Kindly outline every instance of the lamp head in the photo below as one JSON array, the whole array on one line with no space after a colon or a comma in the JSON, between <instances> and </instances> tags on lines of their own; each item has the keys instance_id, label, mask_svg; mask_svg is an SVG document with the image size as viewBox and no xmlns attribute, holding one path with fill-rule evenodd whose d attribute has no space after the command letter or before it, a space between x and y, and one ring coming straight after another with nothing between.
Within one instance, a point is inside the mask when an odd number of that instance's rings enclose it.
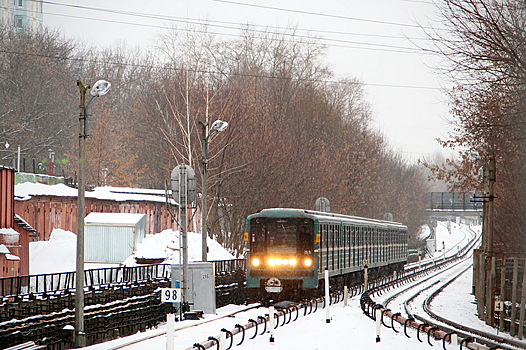
<instances>
[{"instance_id":1,"label":"lamp head","mask_svg":"<svg viewBox=\"0 0 526 350\"><path fill-rule=\"evenodd\" d=\"M111 83L105 80L98 80L93 86L90 91L90 94L95 97L99 97L105 95L109 91L111 87Z\"/></svg>"},{"instance_id":2,"label":"lamp head","mask_svg":"<svg viewBox=\"0 0 526 350\"><path fill-rule=\"evenodd\" d=\"M220 120L215 120L217 121L214 121L211 127L211 132L213 132L215 133L224 131L228 126L228 123L224 121Z\"/></svg>"}]
</instances>

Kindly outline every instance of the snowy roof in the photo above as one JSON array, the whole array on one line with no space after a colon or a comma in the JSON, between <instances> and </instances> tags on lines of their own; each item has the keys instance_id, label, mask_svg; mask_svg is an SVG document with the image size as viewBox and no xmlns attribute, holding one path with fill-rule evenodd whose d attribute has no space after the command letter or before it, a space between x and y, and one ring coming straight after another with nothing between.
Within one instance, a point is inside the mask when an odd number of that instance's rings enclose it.
<instances>
[{"instance_id":1,"label":"snowy roof","mask_svg":"<svg viewBox=\"0 0 526 350\"><path fill-rule=\"evenodd\" d=\"M11 228L4 228L0 229L0 236L2 236L2 241L7 244L10 245L17 244L19 241L20 234L18 232Z\"/></svg>"},{"instance_id":2,"label":"snowy roof","mask_svg":"<svg viewBox=\"0 0 526 350\"><path fill-rule=\"evenodd\" d=\"M135 201L166 202L165 194L165 190L132 188L126 187L112 187L107 186L103 187L97 187L92 191L85 191L86 198L93 198L105 200L124 201ZM15 199L20 200L27 200L34 196L52 196L77 197L78 193L77 189L61 184L51 185L36 183L25 182L20 184L15 185ZM171 204L177 204L172 198L169 198Z\"/></svg>"},{"instance_id":3,"label":"snowy roof","mask_svg":"<svg viewBox=\"0 0 526 350\"><path fill-rule=\"evenodd\" d=\"M84 220L85 224L113 224L134 225L140 221L146 215L144 214L120 213L98 213L92 212L86 216Z\"/></svg>"},{"instance_id":4,"label":"snowy roof","mask_svg":"<svg viewBox=\"0 0 526 350\"><path fill-rule=\"evenodd\" d=\"M0 244L0 254L9 254L10 252L8 248L3 244Z\"/></svg>"},{"instance_id":5,"label":"snowy roof","mask_svg":"<svg viewBox=\"0 0 526 350\"><path fill-rule=\"evenodd\" d=\"M5 256L7 260L20 260L20 257L17 256L12 254L6 254Z\"/></svg>"},{"instance_id":6,"label":"snowy roof","mask_svg":"<svg viewBox=\"0 0 526 350\"><path fill-rule=\"evenodd\" d=\"M11 228L0 228L0 234L5 235L19 235L19 233L13 229Z\"/></svg>"}]
</instances>

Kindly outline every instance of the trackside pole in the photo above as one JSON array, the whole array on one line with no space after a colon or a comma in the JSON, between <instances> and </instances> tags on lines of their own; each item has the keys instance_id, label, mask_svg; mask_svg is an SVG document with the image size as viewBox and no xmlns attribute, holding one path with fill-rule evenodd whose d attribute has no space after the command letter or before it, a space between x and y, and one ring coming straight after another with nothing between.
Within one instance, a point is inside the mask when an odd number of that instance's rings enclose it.
<instances>
[{"instance_id":1,"label":"trackside pole","mask_svg":"<svg viewBox=\"0 0 526 350\"><path fill-rule=\"evenodd\" d=\"M381 340L380 336L381 328L381 312L383 312L379 309L377 309L375 310L376 316L376 341L378 344Z\"/></svg>"},{"instance_id":2,"label":"trackside pole","mask_svg":"<svg viewBox=\"0 0 526 350\"><path fill-rule=\"evenodd\" d=\"M325 299L326 319L326 323L330 323L330 307L329 309L330 299L329 280L329 272L326 268L325 273Z\"/></svg>"},{"instance_id":3,"label":"trackside pole","mask_svg":"<svg viewBox=\"0 0 526 350\"><path fill-rule=\"evenodd\" d=\"M175 314L171 313L167 313L167 333L166 350L174 350L174 346L175 326Z\"/></svg>"},{"instance_id":4,"label":"trackside pole","mask_svg":"<svg viewBox=\"0 0 526 350\"><path fill-rule=\"evenodd\" d=\"M269 323L270 333L271 335L269 340L272 346L273 345L275 340L274 337L275 317L275 310L274 306L270 306L269 309Z\"/></svg>"},{"instance_id":5,"label":"trackside pole","mask_svg":"<svg viewBox=\"0 0 526 350\"><path fill-rule=\"evenodd\" d=\"M348 287L346 286L344 286L344 307L346 307L348 302Z\"/></svg>"},{"instance_id":6,"label":"trackside pole","mask_svg":"<svg viewBox=\"0 0 526 350\"><path fill-rule=\"evenodd\" d=\"M221 333L219 337L219 342L218 347L220 349L226 349L227 347L227 334L225 332L221 332Z\"/></svg>"}]
</instances>

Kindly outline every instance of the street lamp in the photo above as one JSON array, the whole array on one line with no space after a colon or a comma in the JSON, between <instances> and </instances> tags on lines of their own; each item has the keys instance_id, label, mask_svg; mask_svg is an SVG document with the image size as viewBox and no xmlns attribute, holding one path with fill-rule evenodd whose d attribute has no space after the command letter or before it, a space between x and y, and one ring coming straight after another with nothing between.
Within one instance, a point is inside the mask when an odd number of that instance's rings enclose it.
<instances>
[{"instance_id":1,"label":"street lamp","mask_svg":"<svg viewBox=\"0 0 526 350\"><path fill-rule=\"evenodd\" d=\"M86 162L85 151L85 147L88 125L89 107L97 97L105 95L110 89L111 85L108 81L102 80L97 81L93 87L86 85L81 81L77 79L77 85L80 91L79 142L79 165L77 217L77 241L76 264L75 320L75 347L86 347L86 336L84 332L84 227L85 205L85 166ZM86 104L86 94L89 89L91 97Z\"/></svg>"},{"instance_id":2,"label":"street lamp","mask_svg":"<svg viewBox=\"0 0 526 350\"><path fill-rule=\"evenodd\" d=\"M208 123L199 122L202 128L202 183L201 185L202 189L201 222L202 244L202 261L207 262L207 218L208 214L207 207L207 174L208 152L208 146L212 137L218 133L224 131L228 127L228 123L220 120L215 120L212 124L208 132Z\"/></svg>"}]
</instances>

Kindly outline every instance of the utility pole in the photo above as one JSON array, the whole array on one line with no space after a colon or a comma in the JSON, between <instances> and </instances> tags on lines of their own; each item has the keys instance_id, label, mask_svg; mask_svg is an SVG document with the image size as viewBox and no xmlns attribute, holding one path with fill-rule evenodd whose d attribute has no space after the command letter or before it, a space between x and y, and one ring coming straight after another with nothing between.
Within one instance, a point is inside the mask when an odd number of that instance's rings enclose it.
<instances>
[{"instance_id":1,"label":"utility pole","mask_svg":"<svg viewBox=\"0 0 526 350\"><path fill-rule=\"evenodd\" d=\"M183 256L182 263L183 267L182 286L182 312L185 312L188 305L189 296L188 291L189 282L188 271L188 247L187 234L188 224L187 213L188 205L192 203L195 199L196 193L195 171L192 167L184 164L181 164L173 169L171 174L172 192L172 196L178 203L180 211L180 230L182 238L182 248Z\"/></svg>"},{"instance_id":2,"label":"utility pole","mask_svg":"<svg viewBox=\"0 0 526 350\"><path fill-rule=\"evenodd\" d=\"M495 197L494 190L494 185L496 178L496 172L495 159L494 155L489 155L484 170L484 206L483 211L484 215L483 230L483 247L485 258L484 266L481 267L486 277L485 304L486 311L485 314L485 320L488 325L494 326L494 313L496 289L496 263L494 253L493 210L493 202Z\"/></svg>"},{"instance_id":3,"label":"utility pole","mask_svg":"<svg viewBox=\"0 0 526 350\"><path fill-rule=\"evenodd\" d=\"M202 245L202 263L207 261L208 246L207 248L207 219L208 215L207 194L208 181L207 176L208 154L209 136L208 138L207 132L208 124L200 123L202 130L202 134L201 138L202 144L202 162L201 193L201 223Z\"/></svg>"},{"instance_id":4,"label":"utility pole","mask_svg":"<svg viewBox=\"0 0 526 350\"><path fill-rule=\"evenodd\" d=\"M85 179L86 157L86 143L88 124L89 108L92 102L97 98L106 94L111 89L111 83L104 80L99 80L92 86L84 84L81 80L77 80L77 85L79 88L80 96L79 137L79 150L78 163L79 167L77 213L77 234L76 257L76 276L75 299L75 346L78 348L86 346L86 335L84 331L84 307L85 303L84 296L84 227L85 205ZM89 90L91 97L86 103L86 95Z\"/></svg>"},{"instance_id":5,"label":"utility pole","mask_svg":"<svg viewBox=\"0 0 526 350\"><path fill-rule=\"evenodd\" d=\"M86 339L84 331L84 247L84 227L85 205L85 150L87 134L87 119L88 115L86 103L86 94L90 87L89 85L84 85L80 80L76 81L80 91L79 142L79 155L78 164L79 168L78 187L77 220L76 280L75 297L75 347L86 347Z\"/></svg>"},{"instance_id":6,"label":"utility pole","mask_svg":"<svg viewBox=\"0 0 526 350\"><path fill-rule=\"evenodd\" d=\"M495 194L494 193L494 185L496 178L495 156L489 154L486 167L484 169L483 178L484 186L483 227L483 250L488 254L493 254L494 247L493 236L493 211Z\"/></svg>"},{"instance_id":7,"label":"utility pole","mask_svg":"<svg viewBox=\"0 0 526 350\"><path fill-rule=\"evenodd\" d=\"M202 193L201 216L202 251L202 261L206 263L208 250L207 243L207 227L208 209L207 200L208 178L207 171L209 152L209 143L212 137L218 133L223 131L228 127L228 123L217 119L211 126L208 132L208 123L198 122L201 126L202 130L201 140L202 144L202 166L201 189Z\"/></svg>"}]
</instances>

